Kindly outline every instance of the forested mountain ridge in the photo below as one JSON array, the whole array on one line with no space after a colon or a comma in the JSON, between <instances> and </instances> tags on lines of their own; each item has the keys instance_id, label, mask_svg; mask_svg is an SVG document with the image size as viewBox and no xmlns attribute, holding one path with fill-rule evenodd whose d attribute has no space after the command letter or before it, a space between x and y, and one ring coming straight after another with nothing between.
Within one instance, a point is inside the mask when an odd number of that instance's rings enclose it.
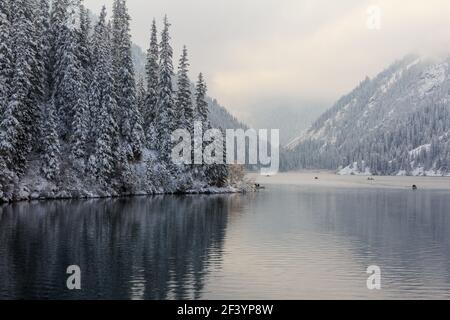
<instances>
[{"instance_id":1,"label":"forested mountain ridge","mask_svg":"<svg viewBox=\"0 0 450 320\"><path fill-rule=\"evenodd\" d=\"M188 75L189 63L187 49L182 51L176 71L173 65L174 56L169 30L170 24L166 16L161 32L157 31L156 22L153 23L145 65L145 82L136 80L130 32L130 21L125 0L115 0L110 19L104 7L95 24L81 1L61 0L20 0L1 0L0 8L0 201L47 198L64 198L183 192L210 192L232 190L228 183L228 167L224 165L175 165L170 158L172 148L171 133L178 129L193 131L193 121L201 122L204 128L210 127L206 82L200 73L194 89Z\"/></svg>"},{"instance_id":2,"label":"forested mountain ridge","mask_svg":"<svg viewBox=\"0 0 450 320\"><path fill-rule=\"evenodd\" d=\"M373 79L366 78L357 88L343 97L317 120L305 134L288 144L288 152L282 164L284 170L312 168L338 170L342 174L407 175L435 175L440 176L450 174L450 80L449 59L438 62L414 56L409 56L395 63Z\"/></svg>"}]
</instances>

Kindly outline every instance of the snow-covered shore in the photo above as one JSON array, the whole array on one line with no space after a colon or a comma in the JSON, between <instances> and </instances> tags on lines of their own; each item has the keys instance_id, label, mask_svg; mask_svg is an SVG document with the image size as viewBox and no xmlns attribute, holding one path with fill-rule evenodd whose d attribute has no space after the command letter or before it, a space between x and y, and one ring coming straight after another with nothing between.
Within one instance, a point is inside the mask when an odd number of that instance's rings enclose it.
<instances>
[{"instance_id":1,"label":"snow-covered shore","mask_svg":"<svg viewBox=\"0 0 450 320\"><path fill-rule=\"evenodd\" d=\"M189 189L184 190L164 188L163 186L149 188L147 185L148 180L142 165L133 166L130 188L121 192L113 188L104 188L94 181L81 176L74 175L73 173L69 175L61 176L61 182L57 183L47 180L40 174L39 163L37 162L33 164L25 177L15 183L5 194L0 187L0 203L39 200L85 199L126 197L159 195L168 194L223 194L252 192L255 188L255 184L254 180L244 176L234 180L231 172L230 179L224 187L210 186L203 181L193 180ZM167 186L177 181L168 181ZM173 192L169 190L179 190Z\"/></svg>"},{"instance_id":2,"label":"snow-covered shore","mask_svg":"<svg viewBox=\"0 0 450 320\"><path fill-rule=\"evenodd\" d=\"M65 189L57 188L55 185L43 184L41 185L21 185L15 194L13 199L4 199L0 198L0 203L41 200L62 200L67 199L80 200L85 199L108 198L128 197L147 196L170 194L175 194L161 192L149 193L144 191L140 191L124 193L120 193L101 190L77 189ZM229 186L221 188L215 187L202 187L194 188L178 194L194 195L205 194L226 194L250 192L254 190L253 184L248 183L237 186Z\"/></svg>"}]
</instances>

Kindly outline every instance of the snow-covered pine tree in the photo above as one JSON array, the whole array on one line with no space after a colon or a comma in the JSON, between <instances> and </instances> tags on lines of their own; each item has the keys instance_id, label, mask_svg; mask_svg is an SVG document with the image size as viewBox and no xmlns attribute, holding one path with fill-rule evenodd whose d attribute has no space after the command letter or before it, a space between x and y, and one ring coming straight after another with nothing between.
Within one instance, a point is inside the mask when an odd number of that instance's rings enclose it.
<instances>
[{"instance_id":1,"label":"snow-covered pine tree","mask_svg":"<svg viewBox=\"0 0 450 320\"><path fill-rule=\"evenodd\" d=\"M149 148L153 147L157 141L154 121L156 116L156 111L158 99L159 66L159 50L157 36L157 28L155 19L153 19L151 31L150 45L147 54L146 72L147 88L146 108L143 113L144 123L144 129L146 137L146 141Z\"/></svg>"},{"instance_id":2,"label":"snow-covered pine tree","mask_svg":"<svg viewBox=\"0 0 450 320\"><path fill-rule=\"evenodd\" d=\"M87 93L90 82L92 78L92 66L90 46L91 22L90 13L88 9L80 1L79 8L79 17L78 44L78 59L81 64L85 88Z\"/></svg>"},{"instance_id":3,"label":"snow-covered pine tree","mask_svg":"<svg viewBox=\"0 0 450 320\"><path fill-rule=\"evenodd\" d=\"M8 185L12 184L14 174L9 169L4 158L6 155L3 150L4 148L6 152L9 148L5 148L3 140L6 136L5 129L8 129L8 123L3 123L6 109L9 99L9 95L10 89L9 85L12 75L12 53L10 39L10 0L0 1L0 140L0 199L8 200L7 189L6 191Z\"/></svg>"},{"instance_id":4,"label":"snow-covered pine tree","mask_svg":"<svg viewBox=\"0 0 450 320\"><path fill-rule=\"evenodd\" d=\"M203 73L200 73L196 84L195 101L196 102L195 109L194 120L202 123L205 131L209 127L208 116L209 111L208 106L208 102L207 104L206 97L207 87L203 77Z\"/></svg>"},{"instance_id":5,"label":"snow-covered pine tree","mask_svg":"<svg viewBox=\"0 0 450 320\"><path fill-rule=\"evenodd\" d=\"M10 81L12 77L12 58L11 37L10 33L11 31L10 0L0 1L0 122L9 99L10 87Z\"/></svg>"},{"instance_id":6,"label":"snow-covered pine tree","mask_svg":"<svg viewBox=\"0 0 450 320\"><path fill-rule=\"evenodd\" d=\"M97 123L100 103L100 83L99 85L100 76L99 72L101 69L102 55L105 32L108 32L106 23L107 15L106 7L103 6L90 38L90 49L92 76L88 92L89 116L89 144L95 144L96 137L99 123ZM116 117L115 110L114 111L113 117ZM91 153L95 150L92 147Z\"/></svg>"},{"instance_id":7,"label":"snow-covered pine tree","mask_svg":"<svg viewBox=\"0 0 450 320\"><path fill-rule=\"evenodd\" d=\"M67 34L69 15L69 0L52 0L50 16L50 35L49 33L50 41L49 59L50 71L50 77L51 95L57 97L60 83L62 80L62 71L60 70L64 53L64 51L67 41ZM58 107L55 103L55 108L58 109Z\"/></svg>"},{"instance_id":8,"label":"snow-covered pine tree","mask_svg":"<svg viewBox=\"0 0 450 320\"><path fill-rule=\"evenodd\" d=\"M60 170L60 144L57 129L57 117L53 100L51 100L46 104L44 113L45 121L43 127L43 163L42 172L45 178L49 180L55 180L59 176Z\"/></svg>"},{"instance_id":9,"label":"snow-covered pine tree","mask_svg":"<svg viewBox=\"0 0 450 320\"><path fill-rule=\"evenodd\" d=\"M35 33L36 55L36 66L34 66L34 84L33 82L34 98L37 103L47 99L49 95L49 60L50 40L49 36L50 28L50 9L49 0L34 0L35 24L36 33Z\"/></svg>"},{"instance_id":10,"label":"snow-covered pine tree","mask_svg":"<svg viewBox=\"0 0 450 320\"><path fill-rule=\"evenodd\" d=\"M119 129L113 115L117 114L117 104L115 99L114 88L113 66L112 64L110 27L106 25L106 8L103 7L99 20L94 31L93 39L96 43L93 59L97 63L94 67L92 84L90 86L89 99L91 115L95 118L94 125L91 129L91 134L93 146L93 150L89 162L89 170L105 188L109 186L115 169L119 159L118 147L119 141Z\"/></svg>"},{"instance_id":11,"label":"snow-covered pine tree","mask_svg":"<svg viewBox=\"0 0 450 320\"><path fill-rule=\"evenodd\" d=\"M176 105L176 113L177 129L184 129L189 131L192 137L191 146L194 141L194 108L192 100L191 83L188 74L189 65L187 48L184 45L182 54L179 62L177 82ZM179 165L179 171L183 172L182 179L180 179L180 189L185 190L192 186L192 175L193 173L192 166Z\"/></svg>"},{"instance_id":12,"label":"snow-covered pine tree","mask_svg":"<svg viewBox=\"0 0 450 320\"><path fill-rule=\"evenodd\" d=\"M112 34L112 41L113 45L112 49L116 99L117 99L118 113L119 118L116 119L123 139L123 148L130 159L137 159L141 156L144 139L142 124L142 117L138 110L136 98L136 87L134 70L131 47L130 22L130 17L128 13L125 0L115 0L113 7Z\"/></svg>"},{"instance_id":13,"label":"snow-covered pine tree","mask_svg":"<svg viewBox=\"0 0 450 320\"><path fill-rule=\"evenodd\" d=\"M200 72L196 86L195 101L196 101L195 112L194 117L195 121L201 122L204 131L211 129L211 125L208 118L209 111L208 104L206 100L207 86L204 80L202 72L201 74ZM221 187L225 186L228 176L228 168L226 164L215 164L209 165L205 164L200 168L196 168L197 173L196 175L200 178L205 178L208 184L214 186ZM225 143L222 150L225 160ZM207 143L203 142L202 150L205 150L206 144Z\"/></svg>"},{"instance_id":14,"label":"snow-covered pine tree","mask_svg":"<svg viewBox=\"0 0 450 320\"><path fill-rule=\"evenodd\" d=\"M174 99L174 93L172 81L174 76L173 65L173 51L170 42L169 28L170 24L166 15L165 17L163 30L161 35L159 73L158 92L158 97L155 122L155 130L158 138L157 143L157 149L162 160L168 164L172 164L171 157L171 152L172 148L171 137L172 132L176 129L177 124L176 117L176 109Z\"/></svg>"},{"instance_id":15,"label":"snow-covered pine tree","mask_svg":"<svg viewBox=\"0 0 450 320\"><path fill-rule=\"evenodd\" d=\"M41 27L37 20L39 16L39 11L36 15L37 5L36 0L27 0L23 2L24 21L29 26L24 28L29 31L26 42L22 42L27 52L22 56L26 56L27 64L30 68L30 73L28 77L28 93L26 98L26 109L21 111L24 113L22 119L26 136L27 152L30 152L34 147L37 140L39 129L38 121L40 114L39 104L41 103L46 91L46 86L42 74L46 73L46 66L41 64L40 59L45 52L41 52L40 42L41 40L40 33L37 29Z\"/></svg>"},{"instance_id":16,"label":"snow-covered pine tree","mask_svg":"<svg viewBox=\"0 0 450 320\"><path fill-rule=\"evenodd\" d=\"M21 123L18 119L20 103L16 100L12 100L9 104L8 102L1 116L0 129L0 158L9 171L15 172L17 168L17 164L14 162L18 155L21 161L25 160L24 150L18 149L19 139L23 139L23 132L24 130ZM14 98L18 96L15 94Z\"/></svg>"},{"instance_id":17,"label":"snow-covered pine tree","mask_svg":"<svg viewBox=\"0 0 450 320\"><path fill-rule=\"evenodd\" d=\"M141 77L140 76L137 82L137 103L139 111L142 114L144 114L146 106L146 102L147 92L145 86L144 81L145 80Z\"/></svg>"},{"instance_id":18,"label":"snow-covered pine tree","mask_svg":"<svg viewBox=\"0 0 450 320\"><path fill-rule=\"evenodd\" d=\"M72 82L72 88L77 97L73 97L74 104L72 105L73 115L71 126L70 144L71 154L71 160L74 167L78 170L84 172L85 163L88 153L87 145L89 132L89 110L88 93L92 75L91 53L89 45L90 33L90 19L88 11L81 2L78 4L79 20L79 28L73 28L72 31L73 44L76 44L76 47L69 50L74 53L73 58L75 70L70 72L76 81Z\"/></svg>"},{"instance_id":19,"label":"snow-covered pine tree","mask_svg":"<svg viewBox=\"0 0 450 320\"><path fill-rule=\"evenodd\" d=\"M35 33L35 28L33 20L33 9L31 0L19 0L11 2L11 12L14 12L11 22L11 36L12 62L13 68L12 73L10 98L3 115L0 125L0 155L10 170L20 175L24 173L27 162L27 155L30 151L31 147L31 134L37 125L36 113L37 107L30 98L30 93L32 92L33 68L36 64L35 58L36 56L34 39Z\"/></svg>"},{"instance_id":20,"label":"snow-covered pine tree","mask_svg":"<svg viewBox=\"0 0 450 320\"><path fill-rule=\"evenodd\" d=\"M32 97L35 101L34 104L39 107L38 114L39 124L35 129L39 131L31 133L34 137L34 152L40 153L44 152L44 125L46 120L45 116L46 112L45 107L48 102L49 104L50 86L50 67L49 62L50 40L49 34L50 32L50 9L49 0L35 0L34 5L34 12L36 13L35 22L36 35L35 39L36 47L36 60L37 64L33 68L33 92Z\"/></svg>"},{"instance_id":21,"label":"snow-covered pine tree","mask_svg":"<svg viewBox=\"0 0 450 320\"><path fill-rule=\"evenodd\" d=\"M84 161L87 155L87 140L89 132L88 123L88 116L89 112L88 97L82 84L78 83L74 89L79 92L79 96L74 106L74 115L71 127L72 127L72 133L70 137L71 159L73 163L74 167L83 172L84 166Z\"/></svg>"},{"instance_id":22,"label":"snow-covered pine tree","mask_svg":"<svg viewBox=\"0 0 450 320\"><path fill-rule=\"evenodd\" d=\"M6 0L4 1L0 1L0 168L3 177L10 169L12 164L12 154L17 133L16 132L17 128L20 124L16 118L16 110L13 110L11 105L9 105L10 84L13 75L12 64L12 59L11 26L11 20L10 1ZM0 183L5 185L12 179L1 179Z\"/></svg>"},{"instance_id":23,"label":"snow-covered pine tree","mask_svg":"<svg viewBox=\"0 0 450 320\"><path fill-rule=\"evenodd\" d=\"M61 118L61 122L60 133L64 140L72 143L73 150L72 155L81 155L81 150L77 147L84 144L82 137L85 133L81 134L85 127L84 123L79 122L85 122L87 105L87 100L86 87L84 83L83 68L79 59L78 48L78 36L74 26L74 20L72 26L68 29L63 58L61 62L62 81L60 83L58 94L59 117ZM75 19L74 14L71 18ZM77 131L77 135L73 134ZM81 139L81 141L76 140Z\"/></svg>"},{"instance_id":24,"label":"snow-covered pine tree","mask_svg":"<svg viewBox=\"0 0 450 320\"><path fill-rule=\"evenodd\" d=\"M208 105L206 101L206 94L207 90L206 85L203 78L203 74L200 73L196 84L195 91L194 121L194 123L201 123L203 132L209 129L210 125L208 121ZM193 167L194 174L197 179L204 180L206 171L206 165L201 165L195 164ZM202 153L205 149L206 144L203 140L202 146L200 141L194 140L194 149L202 148Z\"/></svg>"},{"instance_id":25,"label":"snow-covered pine tree","mask_svg":"<svg viewBox=\"0 0 450 320\"><path fill-rule=\"evenodd\" d=\"M182 55L179 61L179 65L177 83L177 89L176 104L177 110L178 128L188 130L192 135L193 130L194 114L194 108L192 100L191 83L188 74L189 70L188 69L189 67L188 54L186 46L184 46Z\"/></svg>"},{"instance_id":26,"label":"snow-covered pine tree","mask_svg":"<svg viewBox=\"0 0 450 320\"><path fill-rule=\"evenodd\" d=\"M229 167L226 163L226 141L224 141L222 146L223 160L223 164L214 164L206 167L206 176L208 179L208 183L213 186L220 187L224 187L227 185L229 176ZM225 132L222 132L222 136L225 136Z\"/></svg>"},{"instance_id":27,"label":"snow-covered pine tree","mask_svg":"<svg viewBox=\"0 0 450 320\"><path fill-rule=\"evenodd\" d=\"M89 47L91 78L89 81L88 96L88 121L87 119L89 133L87 142L88 154L93 154L96 140L97 129L99 124L97 123L100 100L100 87L98 81L99 77L96 73L96 69L99 65L102 55L102 49L103 38L107 28L106 23L106 7L103 7L101 11L98 19L89 38ZM114 111L113 118L117 116L115 109Z\"/></svg>"},{"instance_id":28,"label":"snow-covered pine tree","mask_svg":"<svg viewBox=\"0 0 450 320\"><path fill-rule=\"evenodd\" d=\"M74 115L74 108L78 99L78 91L75 89L82 80L81 67L78 57L78 44L75 27L75 12L69 0L54 0L52 4L51 17L51 28L50 37L51 41L50 58L52 76L51 77L51 94L59 118L58 131L63 140L68 141L69 137L72 132L72 123Z\"/></svg>"}]
</instances>

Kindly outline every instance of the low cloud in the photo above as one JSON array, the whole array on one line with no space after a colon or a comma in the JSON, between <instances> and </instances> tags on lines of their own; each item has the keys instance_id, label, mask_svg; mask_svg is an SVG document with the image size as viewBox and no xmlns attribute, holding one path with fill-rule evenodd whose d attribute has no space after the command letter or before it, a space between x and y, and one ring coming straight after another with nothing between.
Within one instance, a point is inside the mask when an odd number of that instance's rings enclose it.
<instances>
[{"instance_id":1,"label":"low cloud","mask_svg":"<svg viewBox=\"0 0 450 320\"><path fill-rule=\"evenodd\" d=\"M373 2L362 0L212 0L128 0L132 22L133 41L146 49L151 21L154 16L160 21L166 12L173 24L172 34L176 57L181 51L182 44L186 44L190 50L192 70L192 77L201 70L206 74L209 84L210 93L235 114L247 118L260 106L266 106L273 101L280 100L316 101L322 103L331 103L356 85L367 75L373 76L396 60L410 53L417 53L429 55L444 55L450 52L450 2L446 0L381 0ZM367 29L367 10L373 4L381 9L380 31ZM110 9L112 1L96 0L85 0L86 5L96 12L105 2Z\"/></svg>"}]
</instances>

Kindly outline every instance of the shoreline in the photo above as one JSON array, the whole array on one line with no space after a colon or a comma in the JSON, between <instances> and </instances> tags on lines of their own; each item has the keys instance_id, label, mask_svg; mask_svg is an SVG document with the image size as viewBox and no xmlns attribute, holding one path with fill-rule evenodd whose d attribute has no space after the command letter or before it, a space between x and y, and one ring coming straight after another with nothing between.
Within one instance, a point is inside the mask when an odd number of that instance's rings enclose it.
<instances>
[{"instance_id":1,"label":"shoreline","mask_svg":"<svg viewBox=\"0 0 450 320\"><path fill-rule=\"evenodd\" d=\"M417 186L419 191L420 190L450 191L450 177L403 176L366 176L338 175L333 171L328 171L313 170L309 171L297 171L280 173L271 177L263 176L253 173L249 175L255 179L256 183L263 185L287 185L307 187L351 188L389 189L406 190L411 190L413 185Z\"/></svg>"},{"instance_id":2,"label":"shoreline","mask_svg":"<svg viewBox=\"0 0 450 320\"><path fill-rule=\"evenodd\" d=\"M32 202L36 201L41 202L47 201L80 200L91 200L110 199L133 198L143 197L164 196L171 196L210 195L242 194L251 191L251 186L246 186L246 188L227 187L225 188L208 188L197 190L188 190L185 192L163 193L165 192L157 193L140 193L99 195L100 194L84 195L66 195L70 192L66 190L61 191L59 195L53 196L31 195L7 201L0 199L0 206L13 204L17 203Z\"/></svg>"}]
</instances>

